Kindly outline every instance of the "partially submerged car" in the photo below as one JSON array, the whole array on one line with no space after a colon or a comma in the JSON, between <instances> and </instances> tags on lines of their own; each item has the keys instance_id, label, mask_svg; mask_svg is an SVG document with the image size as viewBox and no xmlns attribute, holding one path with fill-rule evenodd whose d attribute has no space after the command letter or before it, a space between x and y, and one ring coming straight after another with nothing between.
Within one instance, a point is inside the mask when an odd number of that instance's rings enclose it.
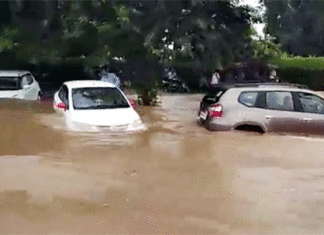
<instances>
[{"instance_id":1,"label":"partially submerged car","mask_svg":"<svg viewBox=\"0 0 324 235\"><path fill-rule=\"evenodd\" d=\"M10 70L4 70L0 72L0 98L3 99L11 98L15 99L32 100L37 100L42 95L41 90L39 85L32 74L28 71Z\"/></svg>"},{"instance_id":2,"label":"partially submerged car","mask_svg":"<svg viewBox=\"0 0 324 235\"><path fill-rule=\"evenodd\" d=\"M324 134L324 100L313 91L302 85L281 83L277 84L266 83L262 84L254 83L256 84L236 84L231 87L227 87L220 90L211 91L203 97L200 106L198 117L199 122L210 130L217 131L243 130L261 132L259 133L270 132L297 133L302 134Z\"/></svg>"},{"instance_id":3,"label":"partially submerged car","mask_svg":"<svg viewBox=\"0 0 324 235\"><path fill-rule=\"evenodd\" d=\"M58 112L64 115L69 129L76 131L128 131L145 130L146 128L137 112L135 110L131 102L121 90L111 83L100 81L88 80L84 81L69 81L64 83L54 95L53 108Z\"/></svg>"}]
</instances>

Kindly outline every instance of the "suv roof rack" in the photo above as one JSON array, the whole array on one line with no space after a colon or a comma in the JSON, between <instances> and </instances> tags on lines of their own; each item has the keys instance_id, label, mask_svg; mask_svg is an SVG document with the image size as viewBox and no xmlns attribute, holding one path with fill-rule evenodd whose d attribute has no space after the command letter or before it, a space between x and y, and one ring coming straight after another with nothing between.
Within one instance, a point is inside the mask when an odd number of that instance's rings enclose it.
<instances>
[{"instance_id":1,"label":"suv roof rack","mask_svg":"<svg viewBox=\"0 0 324 235\"><path fill-rule=\"evenodd\" d=\"M281 83L269 82L267 83L239 83L231 85L228 86L231 87L252 87L269 86L283 86L296 88L303 89L309 89L308 86L302 84L286 83Z\"/></svg>"}]
</instances>

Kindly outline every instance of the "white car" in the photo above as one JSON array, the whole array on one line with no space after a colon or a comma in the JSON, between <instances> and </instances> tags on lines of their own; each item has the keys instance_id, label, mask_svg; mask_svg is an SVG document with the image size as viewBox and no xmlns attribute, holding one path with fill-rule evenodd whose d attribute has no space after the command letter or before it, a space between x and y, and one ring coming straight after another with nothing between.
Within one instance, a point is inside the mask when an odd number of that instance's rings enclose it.
<instances>
[{"instance_id":1,"label":"white car","mask_svg":"<svg viewBox=\"0 0 324 235\"><path fill-rule=\"evenodd\" d=\"M90 80L84 81L69 81L64 83L54 95L54 99L53 108L64 116L68 129L75 131L127 131L145 130L146 128L138 114L133 107L131 102L127 98L123 92L113 84L107 82Z\"/></svg>"},{"instance_id":2,"label":"white car","mask_svg":"<svg viewBox=\"0 0 324 235\"><path fill-rule=\"evenodd\" d=\"M41 95L41 91L40 87L38 83L33 76L29 71L9 70L0 71L0 99L7 98L11 98L29 100L37 100Z\"/></svg>"}]
</instances>

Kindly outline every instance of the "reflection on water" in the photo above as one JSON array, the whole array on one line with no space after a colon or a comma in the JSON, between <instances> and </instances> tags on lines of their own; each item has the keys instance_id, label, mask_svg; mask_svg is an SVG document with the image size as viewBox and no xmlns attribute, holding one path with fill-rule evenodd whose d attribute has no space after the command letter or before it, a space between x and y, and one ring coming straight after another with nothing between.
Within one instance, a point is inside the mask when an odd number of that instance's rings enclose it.
<instances>
[{"instance_id":1,"label":"reflection on water","mask_svg":"<svg viewBox=\"0 0 324 235\"><path fill-rule=\"evenodd\" d=\"M3 131L1 135L0 164L0 233L40 233L143 234L279 234L295 232L316 233L323 231L322 214L324 210L323 191L324 160L321 156L324 149L321 138L293 138L289 136L267 135L254 135L242 133L211 133L196 124L195 119L197 114L195 108L199 102L199 96L180 96L176 98L164 96L162 107L139 107L139 112L145 124L149 127L147 131L139 133L122 133L77 134L66 131L61 118L53 113L50 105L11 103L1 103L0 115Z\"/></svg>"}]
</instances>

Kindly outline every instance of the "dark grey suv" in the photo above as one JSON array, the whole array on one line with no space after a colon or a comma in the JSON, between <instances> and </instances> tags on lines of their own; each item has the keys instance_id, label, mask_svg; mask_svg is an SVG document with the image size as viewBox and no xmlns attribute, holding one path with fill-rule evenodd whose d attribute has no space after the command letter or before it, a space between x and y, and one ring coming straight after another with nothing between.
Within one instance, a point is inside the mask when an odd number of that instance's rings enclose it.
<instances>
[{"instance_id":1,"label":"dark grey suv","mask_svg":"<svg viewBox=\"0 0 324 235\"><path fill-rule=\"evenodd\" d=\"M313 134L324 134L324 101L317 93L302 86L294 84L274 84L269 83L265 84L251 84L237 85L220 90L211 92L205 96L201 102L198 116L199 122L211 130L221 131L240 130L249 130L261 132L283 132Z\"/></svg>"}]
</instances>

